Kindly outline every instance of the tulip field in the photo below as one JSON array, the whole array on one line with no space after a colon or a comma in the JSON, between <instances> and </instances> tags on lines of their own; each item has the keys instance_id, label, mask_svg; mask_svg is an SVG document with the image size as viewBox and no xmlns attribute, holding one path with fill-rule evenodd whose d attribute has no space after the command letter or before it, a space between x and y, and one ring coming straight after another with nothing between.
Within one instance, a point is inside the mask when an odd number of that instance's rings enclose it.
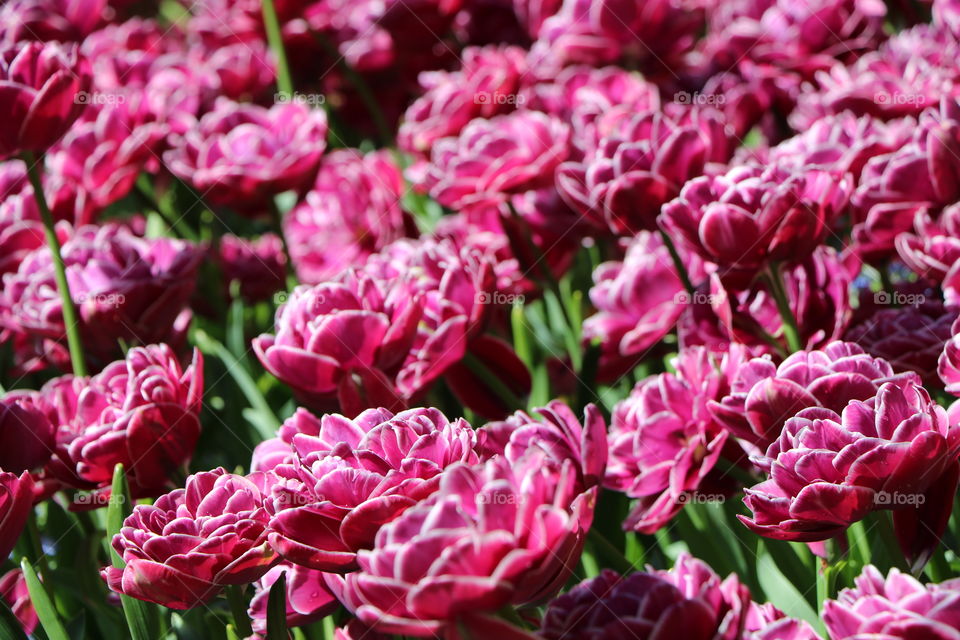
<instances>
[{"instance_id":1,"label":"tulip field","mask_svg":"<svg viewBox=\"0 0 960 640\"><path fill-rule=\"evenodd\" d=\"M0 0L0 640L960 640L960 0Z\"/></svg>"}]
</instances>

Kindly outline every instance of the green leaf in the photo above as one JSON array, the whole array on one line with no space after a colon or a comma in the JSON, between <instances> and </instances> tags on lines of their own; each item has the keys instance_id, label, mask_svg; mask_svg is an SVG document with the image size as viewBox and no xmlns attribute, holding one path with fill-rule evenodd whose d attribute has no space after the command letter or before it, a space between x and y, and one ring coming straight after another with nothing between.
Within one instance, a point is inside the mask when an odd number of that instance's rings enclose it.
<instances>
[{"instance_id":1,"label":"green leaf","mask_svg":"<svg viewBox=\"0 0 960 640\"><path fill-rule=\"evenodd\" d=\"M201 329L193 331L193 340L203 353L211 355L221 360L225 366L228 373L234 380L252 407L260 416L260 420L253 423L263 439L269 439L275 437L280 422L272 410L256 383L241 362L220 342Z\"/></svg>"},{"instance_id":2,"label":"green leaf","mask_svg":"<svg viewBox=\"0 0 960 640\"><path fill-rule=\"evenodd\" d=\"M266 640L288 640L288 635L286 619L286 591L285 586L286 578L286 574L284 571L271 587L268 598L267 619L267 631Z\"/></svg>"},{"instance_id":3,"label":"green leaf","mask_svg":"<svg viewBox=\"0 0 960 640\"><path fill-rule=\"evenodd\" d=\"M28 559L24 558L21 562L21 567L28 589L30 598L33 604L41 625L50 640L70 640L53 603Z\"/></svg>"},{"instance_id":4,"label":"green leaf","mask_svg":"<svg viewBox=\"0 0 960 640\"><path fill-rule=\"evenodd\" d=\"M112 482L110 500L108 505L106 519L108 543L120 531L124 520L132 510L132 501L126 480L124 466L118 463L115 467ZM151 640L155 634L151 631L157 628L158 615L155 607L143 601L121 594L120 598L128 629L133 640ZM121 570L126 566L124 560L111 546L109 550L112 566Z\"/></svg>"},{"instance_id":5,"label":"green leaf","mask_svg":"<svg viewBox=\"0 0 960 640\"><path fill-rule=\"evenodd\" d=\"M765 549L765 543L761 540L758 547L757 568L758 579L769 601L789 616L805 620L816 626L818 622L818 615L806 598L791 581L784 576L773 557Z\"/></svg>"}]
</instances>

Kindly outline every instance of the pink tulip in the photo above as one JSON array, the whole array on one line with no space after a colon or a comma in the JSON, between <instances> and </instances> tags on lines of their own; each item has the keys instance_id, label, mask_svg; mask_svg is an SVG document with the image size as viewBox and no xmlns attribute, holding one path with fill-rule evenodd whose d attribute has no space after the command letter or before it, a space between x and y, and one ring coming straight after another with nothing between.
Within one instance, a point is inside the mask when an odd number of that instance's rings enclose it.
<instances>
[{"instance_id":1,"label":"pink tulip","mask_svg":"<svg viewBox=\"0 0 960 640\"><path fill-rule=\"evenodd\" d=\"M924 384L932 388L941 384L937 372L937 363L945 345L953 335L951 328L958 315L956 311L947 310L941 303L931 300L922 304L879 310L848 330L843 338L847 341L857 343L870 355L888 361L896 373L912 371L919 375Z\"/></svg>"},{"instance_id":2,"label":"pink tulip","mask_svg":"<svg viewBox=\"0 0 960 640\"><path fill-rule=\"evenodd\" d=\"M769 638L779 640L819 640L807 623L788 619L771 607L761 608L751 601L749 591L733 574L723 580L704 562L683 553L677 560L672 570L662 571L651 569L624 577L607 568L594 578L584 581L550 603L542 620L539 636L547 640L564 640L568 638L635 638L639 640L666 640L679 637L692 640L756 640ZM789 622L789 626L780 622L779 635L770 635L767 626L775 622L768 617Z\"/></svg>"},{"instance_id":3,"label":"pink tulip","mask_svg":"<svg viewBox=\"0 0 960 640\"><path fill-rule=\"evenodd\" d=\"M185 487L161 496L154 505L137 505L113 539L112 546L127 564L123 569L108 567L100 572L112 591L175 609L189 609L208 601L226 586L247 584L261 578L278 559L267 543L267 523L269 518L263 506L264 478L256 474L246 477L230 474L221 468L188 476Z\"/></svg>"},{"instance_id":4,"label":"pink tulip","mask_svg":"<svg viewBox=\"0 0 960 640\"><path fill-rule=\"evenodd\" d=\"M313 110L299 101L277 104L269 109L249 104L239 104L222 97L210 112L203 116L198 125L176 140L174 148L164 154L164 162L174 174L193 185L205 197L216 203L258 213L266 206L265 198L290 189L304 189L315 176L322 154L326 147L327 122L323 110Z\"/></svg>"},{"instance_id":5,"label":"pink tulip","mask_svg":"<svg viewBox=\"0 0 960 640\"><path fill-rule=\"evenodd\" d=\"M638 500L623 524L625 529L653 534L675 516L694 495L715 501L724 499L736 489L738 483L717 466L722 457L727 464L749 468L744 451L708 410L708 403L729 394L731 381L745 355L745 349L735 344L723 357L711 355L703 346L682 350L675 364L677 373L664 373L639 382L629 396L614 407L610 437L610 463L607 471L606 486Z\"/></svg>"},{"instance_id":6,"label":"pink tulip","mask_svg":"<svg viewBox=\"0 0 960 640\"><path fill-rule=\"evenodd\" d=\"M606 424L599 410L592 404L587 405L582 424L570 408L556 399L543 408L534 409L541 419L535 418L523 411L518 411L505 420L490 422L481 429L481 449L484 460L496 455L504 455L509 461L518 460L533 446L543 449L556 461L561 464L568 459L573 461L579 466L581 486L585 490L600 484L604 476L608 457Z\"/></svg>"},{"instance_id":7,"label":"pink tulip","mask_svg":"<svg viewBox=\"0 0 960 640\"><path fill-rule=\"evenodd\" d=\"M183 338L191 317L186 305L194 287L196 271L203 254L200 249L186 242L167 238L150 239L139 237L126 227L111 223L96 227L86 225L71 232L63 227L62 250L71 294L79 314L81 335L89 363L100 369L121 353L117 340L135 343L168 342L176 343ZM15 337L17 363L22 369L33 370L49 363L64 369L69 367L60 297L56 289L52 257L44 246L26 256L16 272L4 276L4 286L0 292L0 325Z\"/></svg>"},{"instance_id":8,"label":"pink tulip","mask_svg":"<svg viewBox=\"0 0 960 640\"><path fill-rule=\"evenodd\" d=\"M18 569L12 569L0 578L0 595L22 626L24 632L29 635L33 633L39 622L38 617L32 603L22 571Z\"/></svg>"},{"instance_id":9,"label":"pink tulip","mask_svg":"<svg viewBox=\"0 0 960 640\"><path fill-rule=\"evenodd\" d=\"M569 127L558 119L539 112L521 111L488 119L475 119L465 126L458 137L438 140L434 145L424 186L428 188L432 197L442 204L455 209L464 209L503 202L508 195L552 185L554 170L567 157L569 142Z\"/></svg>"},{"instance_id":10,"label":"pink tulip","mask_svg":"<svg viewBox=\"0 0 960 640\"><path fill-rule=\"evenodd\" d=\"M365 624L380 632L430 638L454 631L461 622L471 629L470 620L494 613L504 606L529 603L552 595L567 580L578 557L593 516L596 488L579 493L576 470L569 460L560 466L541 450L533 449L515 462L499 457L477 467L457 464L443 472L437 492L379 530L374 548L358 553L359 570L343 577L333 576L327 580L339 600Z\"/></svg>"},{"instance_id":11,"label":"pink tulip","mask_svg":"<svg viewBox=\"0 0 960 640\"><path fill-rule=\"evenodd\" d=\"M623 260L601 263L593 273L594 284L589 295L597 313L583 321L583 335L586 340L600 339L604 358L614 364L621 359L633 363L671 331L690 300L667 248L656 233L642 230L630 243ZM687 274L693 282L701 282L705 277L703 266L696 254L684 252L682 256Z\"/></svg>"},{"instance_id":12,"label":"pink tulip","mask_svg":"<svg viewBox=\"0 0 960 640\"><path fill-rule=\"evenodd\" d=\"M237 283L239 296L246 301L253 303L268 299L276 293L286 288L286 259L281 238L274 233L265 233L254 239L246 239L230 234L220 236L217 260L221 269L224 282L230 287L233 282Z\"/></svg>"},{"instance_id":13,"label":"pink tulip","mask_svg":"<svg viewBox=\"0 0 960 640\"><path fill-rule=\"evenodd\" d=\"M13 473L0 471L0 557L6 558L13 549L32 511L34 496L34 482L30 474L26 471L18 476Z\"/></svg>"},{"instance_id":14,"label":"pink tulip","mask_svg":"<svg viewBox=\"0 0 960 640\"><path fill-rule=\"evenodd\" d=\"M855 587L842 590L837 598L825 601L823 611L823 619L832 640L854 640L867 637L900 638L922 638L926 640L952 640L960 629L960 580L954 579L938 584L922 584L913 577L894 568L885 577L875 566L867 565L855 580Z\"/></svg>"},{"instance_id":15,"label":"pink tulip","mask_svg":"<svg viewBox=\"0 0 960 640\"><path fill-rule=\"evenodd\" d=\"M368 409L352 420L336 414L325 415L319 421L319 427L312 426L292 437L293 460L279 464L272 471L279 478L266 505L272 513L270 543L289 561L318 570L341 572L355 568L357 550L371 548L380 528L435 491L440 481L443 470L457 462L472 464L479 462L477 433L463 420L450 421L436 409L412 409L395 415L384 409Z\"/></svg>"},{"instance_id":16,"label":"pink tulip","mask_svg":"<svg viewBox=\"0 0 960 640\"><path fill-rule=\"evenodd\" d=\"M399 147L410 152L428 154L436 141L442 138L459 135L460 131L474 118L490 118L496 115L510 112L523 106L524 100L519 94L527 68L525 51L519 47L502 45L501 46L468 47L463 50L461 68L454 72L438 71L423 72L420 77L420 83L425 93L410 105L406 112L398 136Z\"/></svg>"},{"instance_id":17,"label":"pink tulip","mask_svg":"<svg viewBox=\"0 0 960 640\"><path fill-rule=\"evenodd\" d=\"M331 279L344 269L361 266L370 255L399 239L411 234L415 229L410 215L403 207L401 201L405 187L401 172L387 152L380 151L366 154L351 149L334 151L326 156L312 188L300 203L284 217L283 229L299 280L307 284L318 284Z\"/></svg>"},{"instance_id":18,"label":"pink tulip","mask_svg":"<svg viewBox=\"0 0 960 640\"><path fill-rule=\"evenodd\" d=\"M373 404L395 409L407 406L462 358L470 345L486 336L479 335L487 316L500 300L494 297L495 277L493 260L476 248L457 249L450 241L425 240L398 241L370 258L362 269L344 271L336 279L314 287L298 286L276 313L276 335L264 334L252 341L254 349L266 369L293 387L301 401L319 410L338 409L353 416ZM510 362L518 361L511 348L493 344L486 352L493 358Z\"/></svg>"},{"instance_id":19,"label":"pink tulip","mask_svg":"<svg viewBox=\"0 0 960 640\"><path fill-rule=\"evenodd\" d=\"M912 372L897 374L887 360L867 354L862 347L854 343L832 342L820 350L796 352L777 366L769 357L755 358L741 365L732 379L730 393L720 401L710 401L710 409L717 419L737 437L764 449L778 438L785 423L802 410L811 407L821 407L838 414L853 400L866 401L873 397L884 383L895 381L920 383L919 376Z\"/></svg>"},{"instance_id":20,"label":"pink tulip","mask_svg":"<svg viewBox=\"0 0 960 640\"><path fill-rule=\"evenodd\" d=\"M107 20L111 12L107 0L13 0L5 4L0 11L0 39L7 43L12 43L26 40L70 42L78 42Z\"/></svg>"},{"instance_id":21,"label":"pink tulip","mask_svg":"<svg viewBox=\"0 0 960 640\"><path fill-rule=\"evenodd\" d=\"M52 423L44 411L42 400L33 392L13 391L0 398L0 469L16 473L33 470L46 464L53 452L56 425Z\"/></svg>"},{"instance_id":22,"label":"pink tulip","mask_svg":"<svg viewBox=\"0 0 960 640\"><path fill-rule=\"evenodd\" d=\"M852 187L848 178L838 179L829 173L808 168L796 172L775 167L739 166L720 176L695 178L685 185L678 198L665 205L660 220L665 228L680 237L705 260L715 263L722 282L735 289L746 288L755 274L773 262L799 262L811 254L824 239L829 229L845 211Z\"/></svg>"},{"instance_id":23,"label":"pink tulip","mask_svg":"<svg viewBox=\"0 0 960 640\"><path fill-rule=\"evenodd\" d=\"M77 47L50 43L27 42L3 49L0 53L0 111L6 114L6 122L0 135L0 158L26 151L43 152L64 135L86 106L83 101L77 99L80 92L88 90L90 82L89 68L85 60L78 55Z\"/></svg>"},{"instance_id":24,"label":"pink tulip","mask_svg":"<svg viewBox=\"0 0 960 640\"><path fill-rule=\"evenodd\" d=\"M893 509L899 542L907 557L921 566L939 540L947 522L957 484L960 450L960 428L949 423L946 411L930 400L929 394L914 382L887 383L880 387L876 395L865 402L852 399L839 414L823 406L804 409L786 422L783 431L756 463L769 471L769 479L747 490L745 501L753 516L740 518L753 532L776 539L809 542L830 539L874 510Z\"/></svg>"},{"instance_id":25,"label":"pink tulip","mask_svg":"<svg viewBox=\"0 0 960 640\"><path fill-rule=\"evenodd\" d=\"M640 113L612 111L599 117L596 124L599 141L593 149L587 149L584 159L563 163L557 174L557 187L566 200L599 227L619 235L631 235L642 229L654 230L661 206L677 196L687 181L703 174L711 163L722 163L728 160L734 149L719 112L712 109L674 105L671 109L656 109Z\"/></svg>"},{"instance_id":26,"label":"pink tulip","mask_svg":"<svg viewBox=\"0 0 960 640\"><path fill-rule=\"evenodd\" d=\"M830 69L816 73L815 84L799 94L797 107L788 120L795 130L803 131L816 120L828 114L838 114L848 111L858 116L867 115L886 120L919 115L924 109L934 108L942 98L954 98L960 95L956 82L958 75L954 61L960 51L960 43L942 28L923 24L897 32L875 51L867 52L849 65L838 61Z\"/></svg>"},{"instance_id":27,"label":"pink tulip","mask_svg":"<svg viewBox=\"0 0 960 640\"><path fill-rule=\"evenodd\" d=\"M91 498L84 496L82 504L97 506L105 503L116 464L123 463L134 498L156 496L168 489L190 459L200 433L200 416L203 388L203 362L199 350L194 350L193 361L183 369L168 345L131 348L125 359L110 364L100 373L90 378L61 377L48 382L40 392L41 401L57 425L56 452L48 467L54 476L69 486L82 489L96 489L97 493Z\"/></svg>"},{"instance_id":28,"label":"pink tulip","mask_svg":"<svg viewBox=\"0 0 960 640\"><path fill-rule=\"evenodd\" d=\"M948 303L954 306L960 301L960 254L960 205L952 205L945 207L935 221L929 208L924 207L917 211L914 221L914 234L905 231L896 236L895 240L897 252L902 261L921 277L933 280L940 284L944 291L944 295Z\"/></svg>"}]
</instances>

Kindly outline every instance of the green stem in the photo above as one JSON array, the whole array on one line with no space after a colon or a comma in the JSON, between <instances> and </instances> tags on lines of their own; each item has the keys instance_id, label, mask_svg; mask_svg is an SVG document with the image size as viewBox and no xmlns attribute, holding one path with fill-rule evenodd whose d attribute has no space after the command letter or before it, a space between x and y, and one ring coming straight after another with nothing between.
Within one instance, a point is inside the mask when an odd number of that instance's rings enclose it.
<instances>
[{"instance_id":1,"label":"green stem","mask_svg":"<svg viewBox=\"0 0 960 640\"><path fill-rule=\"evenodd\" d=\"M226 595L230 607L236 630L239 636L245 638L249 636L253 633L248 614L246 601L243 595L243 585L231 585L226 588Z\"/></svg>"},{"instance_id":2,"label":"green stem","mask_svg":"<svg viewBox=\"0 0 960 640\"><path fill-rule=\"evenodd\" d=\"M784 332L789 350L795 352L802 350L799 331L796 319L790 307L789 302L783 282L779 265L771 264L767 272L768 283L782 319Z\"/></svg>"},{"instance_id":3,"label":"green stem","mask_svg":"<svg viewBox=\"0 0 960 640\"><path fill-rule=\"evenodd\" d=\"M695 288L690 280L689 275L672 239L663 229L659 229L659 233L670 255L677 273L686 291L692 298L695 292Z\"/></svg>"},{"instance_id":4,"label":"green stem","mask_svg":"<svg viewBox=\"0 0 960 640\"><path fill-rule=\"evenodd\" d=\"M506 404L509 411L511 412L525 409L526 405L519 397L482 362L472 354L466 353L462 360L463 364L501 399Z\"/></svg>"},{"instance_id":5,"label":"green stem","mask_svg":"<svg viewBox=\"0 0 960 640\"><path fill-rule=\"evenodd\" d=\"M289 98L293 93L293 83L283 42L281 30L273 0L262 0L262 12L269 45L276 58L277 66L277 87L280 93Z\"/></svg>"},{"instance_id":6,"label":"green stem","mask_svg":"<svg viewBox=\"0 0 960 640\"><path fill-rule=\"evenodd\" d=\"M596 527L591 527L588 532L588 539L598 551L602 553L613 566L618 571L625 576L635 571L635 566L623 555L621 551L606 538Z\"/></svg>"},{"instance_id":7,"label":"green stem","mask_svg":"<svg viewBox=\"0 0 960 640\"><path fill-rule=\"evenodd\" d=\"M55 223L44 194L39 168L43 161L42 156L38 158L31 152L25 150L21 156L27 167L28 178L33 188L36 201L43 223L47 241L54 263L55 277L62 301L62 310L71 361L74 375L82 377L87 375L87 369L84 359L77 314L70 292L61 251L61 246L56 232Z\"/></svg>"}]
</instances>

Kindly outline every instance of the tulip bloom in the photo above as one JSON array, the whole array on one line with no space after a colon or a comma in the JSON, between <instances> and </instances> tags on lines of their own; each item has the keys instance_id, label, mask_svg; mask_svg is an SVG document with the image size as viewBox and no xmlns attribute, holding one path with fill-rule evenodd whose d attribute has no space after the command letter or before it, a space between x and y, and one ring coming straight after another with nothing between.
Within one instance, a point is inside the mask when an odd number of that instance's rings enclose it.
<instances>
[{"instance_id":1,"label":"tulip bloom","mask_svg":"<svg viewBox=\"0 0 960 640\"><path fill-rule=\"evenodd\" d=\"M32 510L34 497L34 482L29 472L24 472L19 476L8 472L0 471L0 557L6 558L13 549L23 529Z\"/></svg>"},{"instance_id":2,"label":"tulip bloom","mask_svg":"<svg viewBox=\"0 0 960 640\"><path fill-rule=\"evenodd\" d=\"M322 572L286 562L281 562L270 569L255 584L255 594L251 600L248 611L254 630L261 634L266 634L267 628L268 601L271 587L285 573L286 599L286 618L288 627L302 626L322 619L339 608L339 603L333 596L326 584Z\"/></svg>"},{"instance_id":3,"label":"tulip bloom","mask_svg":"<svg viewBox=\"0 0 960 640\"><path fill-rule=\"evenodd\" d=\"M199 350L194 350L193 361L185 370L167 345L132 348L125 359L110 364L100 373L90 378L61 377L46 384L40 393L43 403L58 422L55 456L48 465L52 474L69 486L84 489L95 489L101 494L109 491L115 465L123 462L133 498L159 495L170 486L172 475L184 468L191 457L200 432L200 416L203 388L203 361ZM99 495L92 500L93 505L100 503Z\"/></svg>"},{"instance_id":4,"label":"tulip bloom","mask_svg":"<svg viewBox=\"0 0 960 640\"><path fill-rule=\"evenodd\" d=\"M42 153L64 135L86 106L85 102L77 99L78 93L89 89L90 77L88 64L79 54L76 46L56 43L29 42L0 50L0 112L5 113L5 123L0 132L0 158L26 151Z\"/></svg>"},{"instance_id":5,"label":"tulip bloom","mask_svg":"<svg viewBox=\"0 0 960 640\"><path fill-rule=\"evenodd\" d=\"M578 491L577 472L570 460L559 466L541 450L532 449L515 462L499 457L477 466L458 464L445 470L435 493L378 531L374 548L358 552L359 570L342 577L334 576L327 580L339 600L365 624L380 632L432 638L454 628L461 622L471 628L471 620L494 614L504 606L531 603L554 594L568 578L576 563L593 516L596 488L583 492Z\"/></svg>"},{"instance_id":6,"label":"tulip bloom","mask_svg":"<svg viewBox=\"0 0 960 640\"><path fill-rule=\"evenodd\" d=\"M352 149L331 151L325 158L311 189L299 204L284 217L283 230L299 280L306 284L318 284L331 279L347 268L360 267L370 255L414 231L412 219L402 205L404 182L402 174L387 152L380 151L364 154Z\"/></svg>"},{"instance_id":7,"label":"tulip bloom","mask_svg":"<svg viewBox=\"0 0 960 640\"><path fill-rule=\"evenodd\" d=\"M632 235L643 229L654 230L661 206L677 196L687 181L703 174L710 164L727 162L734 148L719 113L712 109L689 108L672 105L673 109L658 109L637 113L624 113L614 110L598 117L596 125L600 138L596 146L587 150L583 159L563 163L557 173L557 188L566 200L598 227L618 235Z\"/></svg>"},{"instance_id":8,"label":"tulip bloom","mask_svg":"<svg viewBox=\"0 0 960 640\"><path fill-rule=\"evenodd\" d=\"M174 148L164 153L164 160L174 174L191 184L213 202L247 211L266 206L265 198L287 190L305 188L315 176L326 143L327 125L325 113L322 109L315 110L297 101L276 104L269 109L251 104L239 104L221 97L213 109L201 118L199 125L176 140Z\"/></svg>"},{"instance_id":9,"label":"tulip bloom","mask_svg":"<svg viewBox=\"0 0 960 640\"><path fill-rule=\"evenodd\" d=\"M127 565L122 569L107 567L100 572L112 591L175 609L189 609L208 601L226 586L247 584L261 578L278 558L267 543L268 516L263 506L265 480L260 473L247 477L230 474L221 468L189 476L184 487L162 496L152 505L137 505L113 539L112 546Z\"/></svg>"},{"instance_id":10,"label":"tulip bloom","mask_svg":"<svg viewBox=\"0 0 960 640\"><path fill-rule=\"evenodd\" d=\"M196 271L204 254L199 248L187 242L168 238L141 238L127 228L110 223L100 226L87 225L67 234L62 250L71 295L78 311L82 339L89 363L100 369L121 354L118 339L140 344L182 342L192 316L186 305L195 287ZM60 297L55 284L53 258L45 246L24 257L16 273L7 275L0 293L0 326L12 333L19 368L30 371L51 363L65 370L69 365Z\"/></svg>"},{"instance_id":11,"label":"tulip bloom","mask_svg":"<svg viewBox=\"0 0 960 640\"><path fill-rule=\"evenodd\" d=\"M778 438L785 422L806 407L823 407L839 414L850 400L867 400L874 396L881 385L890 381L919 382L919 377L913 372L897 374L886 360L869 355L856 343L834 342L820 350L800 352L791 355L777 367L769 357L755 358L741 365L731 383L731 392L720 401L710 401L710 408L718 420L736 436L764 449Z\"/></svg>"},{"instance_id":12,"label":"tulip bloom","mask_svg":"<svg viewBox=\"0 0 960 640\"><path fill-rule=\"evenodd\" d=\"M20 569L12 569L0 578L0 596L20 623L25 633L29 635L33 633L39 622L38 617L32 603L23 573Z\"/></svg>"},{"instance_id":13,"label":"tulip bloom","mask_svg":"<svg viewBox=\"0 0 960 640\"><path fill-rule=\"evenodd\" d=\"M938 584L922 584L913 577L894 568L885 577L875 566L867 565L855 580L855 587L843 589L835 600L826 600L823 609L823 620L832 640L855 640L868 637L885 638L922 638L926 640L952 640L960 627L960 580L954 579Z\"/></svg>"},{"instance_id":14,"label":"tulip bloom","mask_svg":"<svg viewBox=\"0 0 960 640\"><path fill-rule=\"evenodd\" d=\"M722 499L736 489L737 483L715 467L722 456L731 464L744 466L745 452L708 410L708 402L724 397L730 391L730 382L746 354L742 347L734 344L726 355L714 357L705 347L692 347L682 350L675 363L677 373L664 373L639 382L629 396L614 406L610 437L610 461L605 485L638 501L623 524L624 529L653 534L677 514L692 495L712 496L713 500Z\"/></svg>"},{"instance_id":15,"label":"tulip bloom","mask_svg":"<svg viewBox=\"0 0 960 640\"><path fill-rule=\"evenodd\" d=\"M368 409L352 420L334 413L321 417L315 434L300 433L292 437L295 459L279 464L272 471L279 479L266 505L272 513L270 543L288 560L317 570L341 572L356 568L356 551L372 547L378 530L437 489L443 470L457 462L472 464L478 462L477 433L462 418L451 422L437 409L411 409L395 415L384 409Z\"/></svg>"},{"instance_id":16,"label":"tulip bloom","mask_svg":"<svg viewBox=\"0 0 960 640\"><path fill-rule=\"evenodd\" d=\"M567 157L570 131L568 126L558 119L540 112L520 111L486 120L478 118L466 125L458 137L443 138L435 143L424 183L432 197L445 206L458 210L502 203L508 195L552 185L554 170Z\"/></svg>"},{"instance_id":17,"label":"tulip bloom","mask_svg":"<svg viewBox=\"0 0 960 640\"><path fill-rule=\"evenodd\" d=\"M735 167L721 176L695 178L684 185L679 197L665 205L660 220L665 229L677 234L704 259L717 265L720 278L726 285L735 289L747 288L755 274L773 262L798 262L809 256L822 242L828 230L844 211L853 187L848 177L837 177L828 172L809 168L791 171L774 166L764 168L748 165Z\"/></svg>"},{"instance_id":18,"label":"tulip bloom","mask_svg":"<svg viewBox=\"0 0 960 640\"><path fill-rule=\"evenodd\" d=\"M10 392L0 400L0 469L16 473L35 469L44 465L53 453L56 426L45 413L42 402L34 392Z\"/></svg>"},{"instance_id":19,"label":"tulip bloom","mask_svg":"<svg viewBox=\"0 0 960 640\"><path fill-rule=\"evenodd\" d=\"M749 590L733 575L723 580L705 563L683 553L670 571L649 570L622 576L609 569L603 570L597 577L584 581L548 604L538 635L546 640L563 640L569 638L613 638L628 637L640 640L667 640L678 637L694 640L819 640L807 623L790 619L770 605L759 606L751 601Z\"/></svg>"},{"instance_id":20,"label":"tulip bloom","mask_svg":"<svg viewBox=\"0 0 960 640\"><path fill-rule=\"evenodd\" d=\"M939 540L948 520L960 470L960 426L950 424L945 410L931 400L927 392L915 382L885 383L869 401L850 400L840 414L822 407L806 408L786 423L780 436L756 463L769 471L769 479L747 490L745 502L753 514L739 517L753 532L776 539L809 542L825 540L835 536L874 510L893 509L897 533L906 556L912 560L924 558Z\"/></svg>"}]
</instances>

